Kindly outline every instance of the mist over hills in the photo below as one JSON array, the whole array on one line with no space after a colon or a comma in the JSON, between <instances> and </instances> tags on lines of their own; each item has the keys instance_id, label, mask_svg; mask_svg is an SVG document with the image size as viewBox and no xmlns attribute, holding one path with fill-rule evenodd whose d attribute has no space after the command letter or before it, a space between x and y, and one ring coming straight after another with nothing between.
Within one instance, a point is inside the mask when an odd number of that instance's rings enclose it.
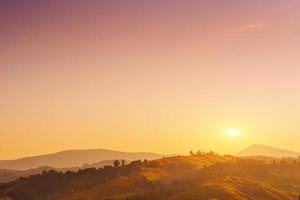
<instances>
[{"instance_id":1,"label":"mist over hills","mask_svg":"<svg viewBox=\"0 0 300 200\"><path fill-rule=\"evenodd\" d=\"M264 156L277 158L288 157L296 157L300 156L300 153L295 152L278 148L263 145L253 144L255 145L250 145L250 146L244 149L237 154L237 156L245 157L250 156Z\"/></svg>"},{"instance_id":2,"label":"mist over hills","mask_svg":"<svg viewBox=\"0 0 300 200\"><path fill-rule=\"evenodd\" d=\"M45 172L46 171L54 170L58 172L65 172L69 171L76 172L83 169L90 168L101 168L105 166L113 166L113 164L115 160L104 160L106 161L102 161L95 163L89 164L85 164L79 167L58 168L56 168L49 166L43 166L36 168L25 170L5 169L0 169L0 183L10 182L11 181L15 180L20 177L27 177L31 175L37 174L41 174ZM126 160L124 160L126 164L130 163L130 161Z\"/></svg>"},{"instance_id":3,"label":"mist over hills","mask_svg":"<svg viewBox=\"0 0 300 200\"><path fill-rule=\"evenodd\" d=\"M134 152L125 152L112 150L100 149L85 149L83 150L68 150L55 153L29 157L26 157L14 160L0 160L0 169L4 169L25 170L36 168L43 166L50 166L54 168L60 168L79 167L85 164L90 164L100 162L100 161L121 159L128 160L134 160L147 159L149 160L158 159L164 156L161 154L142 152L132 153Z\"/></svg>"},{"instance_id":4,"label":"mist over hills","mask_svg":"<svg viewBox=\"0 0 300 200\"><path fill-rule=\"evenodd\" d=\"M112 166L115 160L125 160L127 164L135 160L141 160L145 159L150 160L160 159L164 155L152 153L132 153L109 150L101 149L89 149L87 150L69 150L51 154L21 158L16 160L0 161L0 183L12 181L17 179L20 177L27 177L34 174L40 174L44 171L54 170L58 172L62 172L71 171L76 172L76 171L88 168L101 168L105 166ZM269 162L278 161L282 158L289 157L296 157L300 155L300 153L267 146L254 144L241 151L236 155L239 157L250 158ZM102 160L108 158L110 160Z\"/></svg>"},{"instance_id":5,"label":"mist over hills","mask_svg":"<svg viewBox=\"0 0 300 200\"><path fill-rule=\"evenodd\" d=\"M166 155L154 153L144 152L125 152L112 150L102 149L84 149L82 150L67 150L55 153L36 156L26 157L21 158L13 160L0 160L0 169L26 170L39 168L47 166L58 169L60 168L64 168L81 167L86 164L94 164L103 161L121 160L122 159L130 161L146 159L151 160L158 159ZM300 155L300 153L282 149L258 144L254 144L242 150L236 155L241 157L254 156L262 156L278 158L285 157L296 157Z\"/></svg>"}]
</instances>

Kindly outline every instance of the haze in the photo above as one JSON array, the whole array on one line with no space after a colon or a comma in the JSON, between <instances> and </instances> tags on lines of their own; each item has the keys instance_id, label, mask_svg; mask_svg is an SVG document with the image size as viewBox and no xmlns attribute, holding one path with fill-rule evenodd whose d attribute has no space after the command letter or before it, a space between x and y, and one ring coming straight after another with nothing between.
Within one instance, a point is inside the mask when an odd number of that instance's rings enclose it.
<instances>
[{"instance_id":1,"label":"haze","mask_svg":"<svg viewBox=\"0 0 300 200\"><path fill-rule=\"evenodd\" d=\"M187 1L168 0L162 1L110 1L65 1L3 0L0 4L0 159L11 159L23 156L42 154L68 149L95 148L104 148L128 151L141 151L165 153L186 153L194 149L213 150L219 153L235 153L251 144L262 144L288 149L299 152L300 72L300 22L300 2L296 0L259 0L245 1L233 0ZM237 129L240 137L226 137L226 130Z\"/></svg>"}]
</instances>

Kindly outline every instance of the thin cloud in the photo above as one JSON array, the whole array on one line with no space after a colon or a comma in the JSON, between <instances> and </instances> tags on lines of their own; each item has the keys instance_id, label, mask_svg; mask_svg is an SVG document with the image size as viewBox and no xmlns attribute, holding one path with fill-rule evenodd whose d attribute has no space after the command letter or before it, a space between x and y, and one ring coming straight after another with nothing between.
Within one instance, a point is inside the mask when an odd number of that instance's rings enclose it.
<instances>
[{"instance_id":1,"label":"thin cloud","mask_svg":"<svg viewBox=\"0 0 300 200\"><path fill-rule=\"evenodd\" d=\"M238 33L251 31L262 28L266 25L262 23L251 23L253 24L248 24L240 26L233 30L234 33Z\"/></svg>"}]
</instances>

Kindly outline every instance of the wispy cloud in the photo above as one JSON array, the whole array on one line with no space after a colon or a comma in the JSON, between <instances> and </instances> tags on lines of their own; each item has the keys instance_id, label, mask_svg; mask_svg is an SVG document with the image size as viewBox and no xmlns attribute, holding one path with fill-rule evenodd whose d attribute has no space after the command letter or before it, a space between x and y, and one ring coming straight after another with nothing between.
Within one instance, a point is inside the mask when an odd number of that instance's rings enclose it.
<instances>
[{"instance_id":1,"label":"wispy cloud","mask_svg":"<svg viewBox=\"0 0 300 200\"><path fill-rule=\"evenodd\" d=\"M232 30L234 31L231 32L238 33L251 31L262 28L266 25L263 23L251 23L253 24L248 24L240 26Z\"/></svg>"}]
</instances>

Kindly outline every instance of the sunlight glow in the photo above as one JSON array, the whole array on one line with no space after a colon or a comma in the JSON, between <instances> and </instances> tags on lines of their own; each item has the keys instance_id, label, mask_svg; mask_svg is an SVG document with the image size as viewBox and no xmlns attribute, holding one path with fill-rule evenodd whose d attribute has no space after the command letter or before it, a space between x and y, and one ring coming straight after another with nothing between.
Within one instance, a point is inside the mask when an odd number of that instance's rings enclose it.
<instances>
[{"instance_id":1,"label":"sunlight glow","mask_svg":"<svg viewBox=\"0 0 300 200\"><path fill-rule=\"evenodd\" d=\"M229 128L231 129L226 130L225 135L230 138L235 138L239 136L240 135L240 131L239 130L234 128Z\"/></svg>"}]
</instances>

